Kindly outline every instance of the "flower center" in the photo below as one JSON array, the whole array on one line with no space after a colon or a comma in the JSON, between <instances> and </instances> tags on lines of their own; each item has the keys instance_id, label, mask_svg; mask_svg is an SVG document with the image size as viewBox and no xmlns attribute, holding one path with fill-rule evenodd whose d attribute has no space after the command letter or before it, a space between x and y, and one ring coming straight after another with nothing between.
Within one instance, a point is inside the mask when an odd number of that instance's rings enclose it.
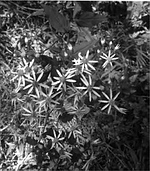
<instances>
[{"instance_id":1,"label":"flower center","mask_svg":"<svg viewBox=\"0 0 150 171\"><path fill-rule=\"evenodd\" d=\"M88 88L88 92L91 92L93 88L93 86L92 85L88 85L88 86L87 90Z\"/></svg>"},{"instance_id":2,"label":"flower center","mask_svg":"<svg viewBox=\"0 0 150 171\"><path fill-rule=\"evenodd\" d=\"M65 81L65 76L61 76L63 77L60 77L60 82L64 83Z\"/></svg>"},{"instance_id":3,"label":"flower center","mask_svg":"<svg viewBox=\"0 0 150 171\"><path fill-rule=\"evenodd\" d=\"M53 143L56 143L54 144L58 143L59 139L56 137L55 139L54 137Z\"/></svg>"},{"instance_id":4,"label":"flower center","mask_svg":"<svg viewBox=\"0 0 150 171\"><path fill-rule=\"evenodd\" d=\"M115 102L112 98L111 100L110 98L109 103L111 106L114 106Z\"/></svg>"},{"instance_id":5,"label":"flower center","mask_svg":"<svg viewBox=\"0 0 150 171\"><path fill-rule=\"evenodd\" d=\"M39 83L37 81L33 81L32 83L33 87L38 87Z\"/></svg>"},{"instance_id":6,"label":"flower center","mask_svg":"<svg viewBox=\"0 0 150 171\"><path fill-rule=\"evenodd\" d=\"M24 71L20 69L19 71L18 69L18 75L19 77L24 75Z\"/></svg>"},{"instance_id":7,"label":"flower center","mask_svg":"<svg viewBox=\"0 0 150 171\"><path fill-rule=\"evenodd\" d=\"M83 64L87 64L88 63L88 59L84 58L82 60Z\"/></svg>"}]
</instances>

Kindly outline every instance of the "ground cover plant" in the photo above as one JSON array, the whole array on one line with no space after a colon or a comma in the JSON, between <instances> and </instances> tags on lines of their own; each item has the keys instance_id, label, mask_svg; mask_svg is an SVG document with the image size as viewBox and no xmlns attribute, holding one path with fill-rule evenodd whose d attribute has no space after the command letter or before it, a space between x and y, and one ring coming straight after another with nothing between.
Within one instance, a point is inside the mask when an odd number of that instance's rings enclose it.
<instances>
[{"instance_id":1,"label":"ground cover plant","mask_svg":"<svg viewBox=\"0 0 150 171\"><path fill-rule=\"evenodd\" d=\"M0 170L21 171L33 170L46 171L118 171L144 171L149 170L149 88L150 74L149 70L150 48L150 39L149 24L150 6L149 2L135 2L71 1L42 1L0 1L0 76Z\"/></svg>"}]
</instances>

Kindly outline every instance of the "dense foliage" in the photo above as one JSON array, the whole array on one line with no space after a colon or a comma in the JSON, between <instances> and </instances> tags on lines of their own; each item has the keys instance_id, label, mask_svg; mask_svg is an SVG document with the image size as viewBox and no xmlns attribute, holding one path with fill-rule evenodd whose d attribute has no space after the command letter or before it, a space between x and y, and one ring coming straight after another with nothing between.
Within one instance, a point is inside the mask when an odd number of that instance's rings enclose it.
<instances>
[{"instance_id":1,"label":"dense foliage","mask_svg":"<svg viewBox=\"0 0 150 171\"><path fill-rule=\"evenodd\" d=\"M122 171L130 170L135 171L144 171L149 170L149 137L148 133L149 113L149 91L150 73L149 68L150 56L150 39L149 24L150 6L149 2L127 2L79 1L42 1L0 1L0 83L0 170L26 170L55 171L64 170L79 171L83 170L88 171L113 171L117 170Z\"/></svg>"}]
</instances>

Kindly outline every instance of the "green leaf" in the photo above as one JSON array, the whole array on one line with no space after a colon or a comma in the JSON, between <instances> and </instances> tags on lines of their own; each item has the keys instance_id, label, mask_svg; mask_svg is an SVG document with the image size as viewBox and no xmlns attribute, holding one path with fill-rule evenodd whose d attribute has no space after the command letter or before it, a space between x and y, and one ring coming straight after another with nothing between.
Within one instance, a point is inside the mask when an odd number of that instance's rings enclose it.
<instances>
[{"instance_id":1,"label":"green leaf","mask_svg":"<svg viewBox=\"0 0 150 171\"><path fill-rule=\"evenodd\" d=\"M106 22L107 20L106 16L98 14L94 14L93 12L85 12L78 18L80 19L75 19L75 22L81 27L88 27L90 28L94 26L100 24L98 23Z\"/></svg>"},{"instance_id":2,"label":"green leaf","mask_svg":"<svg viewBox=\"0 0 150 171\"><path fill-rule=\"evenodd\" d=\"M73 49L74 53L73 54L75 57L80 51L83 55L86 54L87 50L93 47L97 42L98 41L94 39L90 41L89 42L85 41L81 43L75 45L75 47Z\"/></svg>"},{"instance_id":3,"label":"green leaf","mask_svg":"<svg viewBox=\"0 0 150 171\"><path fill-rule=\"evenodd\" d=\"M73 13L73 17L74 19L76 15L80 10L81 12L81 7L78 2L75 2L75 5Z\"/></svg>"},{"instance_id":4,"label":"green leaf","mask_svg":"<svg viewBox=\"0 0 150 171\"><path fill-rule=\"evenodd\" d=\"M136 75L132 75L130 78L129 77L130 83L134 83L136 80L138 76L138 74L134 74Z\"/></svg>"},{"instance_id":5,"label":"green leaf","mask_svg":"<svg viewBox=\"0 0 150 171\"><path fill-rule=\"evenodd\" d=\"M2 2L0 2L0 6L5 6L6 8L10 8L9 7L6 3Z\"/></svg>"},{"instance_id":6,"label":"green leaf","mask_svg":"<svg viewBox=\"0 0 150 171\"><path fill-rule=\"evenodd\" d=\"M38 9L40 10L36 10L36 11L32 13L32 16L37 16L44 15L44 10L42 9Z\"/></svg>"},{"instance_id":7,"label":"green leaf","mask_svg":"<svg viewBox=\"0 0 150 171\"><path fill-rule=\"evenodd\" d=\"M84 115L88 114L90 112L90 108L86 106L85 106L81 109L80 110L80 111L76 113L77 116L80 121L82 120L80 119L82 119Z\"/></svg>"},{"instance_id":8,"label":"green leaf","mask_svg":"<svg viewBox=\"0 0 150 171\"><path fill-rule=\"evenodd\" d=\"M129 147L129 151L135 166L137 165L138 161L138 159L136 153L130 148Z\"/></svg>"},{"instance_id":9,"label":"green leaf","mask_svg":"<svg viewBox=\"0 0 150 171\"><path fill-rule=\"evenodd\" d=\"M28 136L26 138L26 142L31 145L36 145L37 144L37 140L34 139Z\"/></svg>"},{"instance_id":10,"label":"green leaf","mask_svg":"<svg viewBox=\"0 0 150 171\"><path fill-rule=\"evenodd\" d=\"M101 79L111 73L116 67L117 66L112 66L114 67L110 68L101 75Z\"/></svg>"},{"instance_id":11,"label":"green leaf","mask_svg":"<svg viewBox=\"0 0 150 171\"><path fill-rule=\"evenodd\" d=\"M57 7L50 6L46 5L43 5L43 7L45 11L46 16L49 18L49 22L51 26L55 29L56 29L57 32L61 32L63 33L69 30L70 29L69 22L65 16L64 16L60 13L58 11Z\"/></svg>"}]
</instances>

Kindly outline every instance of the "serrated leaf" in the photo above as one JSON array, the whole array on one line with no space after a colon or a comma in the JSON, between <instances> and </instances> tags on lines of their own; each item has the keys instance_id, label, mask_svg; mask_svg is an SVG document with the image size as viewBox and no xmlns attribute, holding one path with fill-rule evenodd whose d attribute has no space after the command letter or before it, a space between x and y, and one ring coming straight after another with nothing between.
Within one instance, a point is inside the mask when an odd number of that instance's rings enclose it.
<instances>
[{"instance_id":1,"label":"serrated leaf","mask_svg":"<svg viewBox=\"0 0 150 171\"><path fill-rule=\"evenodd\" d=\"M100 23L105 21L106 23L107 19L106 16L98 14L94 14L93 12L85 12L78 18L80 19L75 19L75 22L79 25L77 26L84 27L88 27L90 28Z\"/></svg>"},{"instance_id":2,"label":"serrated leaf","mask_svg":"<svg viewBox=\"0 0 150 171\"><path fill-rule=\"evenodd\" d=\"M57 32L61 32L63 33L69 30L70 29L69 22L65 16L64 16L60 13L58 11L57 7L50 6L46 5L43 5L44 10L46 15L49 19L49 22L51 26L55 29L56 29Z\"/></svg>"}]
</instances>

